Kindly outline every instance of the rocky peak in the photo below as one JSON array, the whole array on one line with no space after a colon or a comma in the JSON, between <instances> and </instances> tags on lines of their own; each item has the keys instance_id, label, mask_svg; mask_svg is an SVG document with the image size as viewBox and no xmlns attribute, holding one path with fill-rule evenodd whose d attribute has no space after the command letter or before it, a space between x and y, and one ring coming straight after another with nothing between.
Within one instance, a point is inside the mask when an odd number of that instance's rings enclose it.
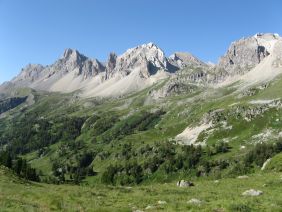
<instances>
[{"instance_id":1,"label":"rocky peak","mask_svg":"<svg viewBox=\"0 0 282 212\"><path fill-rule=\"evenodd\" d=\"M113 52L109 54L108 60L106 64L106 79L108 79L111 74L112 74L114 69L116 66L117 55Z\"/></svg>"},{"instance_id":2,"label":"rocky peak","mask_svg":"<svg viewBox=\"0 0 282 212\"><path fill-rule=\"evenodd\" d=\"M68 73L74 71L75 75L77 76L82 75L84 79L94 76L101 72L105 70L105 68L102 63L101 63L96 59L91 59L78 52L77 50L68 48L64 52L63 56L55 63L53 67L56 71L57 72Z\"/></svg>"},{"instance_id":3,"label":"rocky peak","mask_svg":"<svg viewBox=\"0 0 282 212\"><path fill-rule=\"evenodd\" d=\"M27 80L31 82L32 82L39 78L41 74L41 73L44 69L44 66L43 66L39 64L28 64L27 66L22 69L19 75L12 80L12 82L18 81L22 81Z\"/></svg>"},{"instance_id":4,"label":"rocky peak","mask_svg":"<svg viewBox=\"0 0 282 212\"><path fill-rule=\"evenodd\" d=\"M163 51L154 44L152 43L148 43L129 49L123 54L117 57L114 55L110 55L109 61L107 67L107 78L110 78L115 75L120 75L124 76L129 74L133 71L139 71L141 76L146 78L154 74L160 70L167 70L167 60Z\"/></svg>"},{"instance_id":5,"label":"rocky peak","mask_svg":"<svg viewBox=\"0 0 282 212\"><path fill-rule=\"evenodd\" d=\"M174 65L181 69L186 67L189 66L207 66L207 64L206 64L191 54L190 53L182 52L177 52L173 54L169 57L169 62Z\"/></svg>"},{"instance_id":6,"label":"rocky peak","mask_svg":"<svg viewBox=\"0 0 282 212\"><path fill-rule=\"evenodd\" d=\"M66 61L74 63L79 63L84 61L88 59L87 57L82 54L80 54L77 50L68 48L68 49L65 50L63 55L61 59L64 61Z\"/></svg>"},{"instance_id":7,"label":"rocky peak","mask_svg":"<svg viewBox=\"0 0 282 212\"><path fill-rule=\"evenodd\" d=\"M273 46L277 40L281 39L278 34L273 34L267 33L265 34L259 33L251 37L245 38L232 42L228 50L224 56L220 58L218 66L219 68L224 69L228 72L236 72L242 70L247 70L255 66L260 63L263 59L272 53Z\"/></svg>"}]
</instances>

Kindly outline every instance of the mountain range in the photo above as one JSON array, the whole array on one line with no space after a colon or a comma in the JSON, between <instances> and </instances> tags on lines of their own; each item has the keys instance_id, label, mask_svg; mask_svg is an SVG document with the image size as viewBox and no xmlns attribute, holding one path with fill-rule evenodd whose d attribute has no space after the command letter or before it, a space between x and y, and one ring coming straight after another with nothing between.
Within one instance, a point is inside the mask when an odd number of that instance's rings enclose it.
<instances>
[{"instance_id":1,"label":"mountain range","mask_svg":"<svg viewBox=\"0 0 282 212\"><path fill-rule=\"evenodd\" d=\"M107 61L103 62L89 58L73 49L66 49L61 58L50 65L31 64L22 69L18 76L0 86L0 209L11 211L157 211L281 211L282 157L282 39L278 34L268 33L259 33L253 36L234 41L216 64L206 63L189 53L177 52L167 57L161 49L151 42L128 50L123 54L110 53Z\"/></svg>"},{"instance_id":2,"label":"mountain range","mask_svg":"<svg viewBox=\"0 0 282 212\"><path fill-rule=\"evenodd\" d=\"M102 62L96 59L92 59L73 49L66 49L61 58L50 65L45 66L38 64L30 64L21 70L20 74L10 81L3 84L0 88L0 92L4 93L12 87L28 87L39 90L68 93L73 92L77 92L79 96L86 98L91 97L116 97L139 91L165 79L169 79L165 87L154 96L169 96L171 91L177 92L187 86L193 84L197 86L221 86L240 81L245 84L261 82L270 80L282 72L281 68L282 64L281 60L282 56L282 39L278 34L264 33L259 33L253 36L245 38L232 42L226 53L219 60L217 64L209 64L202 61L190 53L177 52L168 57L166 57L164 52L156 45L152 43L145 44L129 49L124 53L118 56L114 53L110 53L107 62Z\"/></svg>"}]
</instances>

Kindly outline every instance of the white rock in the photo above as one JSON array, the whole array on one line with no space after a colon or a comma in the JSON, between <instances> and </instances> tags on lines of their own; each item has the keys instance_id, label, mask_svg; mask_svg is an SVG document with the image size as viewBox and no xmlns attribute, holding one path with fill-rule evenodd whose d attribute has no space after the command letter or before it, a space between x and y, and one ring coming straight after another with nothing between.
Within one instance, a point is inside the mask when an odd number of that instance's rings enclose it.
<instances>
[{"instance_id":1,"label":"white rock","mask_svg":"<svg viewBox=\"0 0 282 212\"><path fill-rule=\"evenodd\" d=\"M263 194L263 192L259 190L249 189L251 190L247 190L241 194L244 196L258 196Z\"/></svg>"},{"instance_id":2,"label":"white rock","mask_svg":"<svg viewBox=\"0 0 282 212\"><path fill-rule=\"evenodd\" d=\"M211 122L209 123L205 123L195 127L188 127L181 133L176 136L175 139L179 144L188 145L205 145L205 143L201 142L203 143L196 142L200 133L201 133L211 127L212 127L212 123Z\"/></svg>"},{"instance_id":3,"label":"white rock","mask_svg":"<svg viewBox=\"0 0 282 212\"><path fill-rule=\"evenodd\" d=\"M192 204L198 204L196 205L202 204L202 201L198 199L194 198L192 198L192 199L187 202L187 203Z\"/></svg>"},{"instance_id":4,"label":"white rock","mask_svg":"<svg viewBox=\"0 0 282 212\"><path fill-rule=\"evenodd\" d=\"M191 182L183 180L179 181L177 183L178 188L179 187L190 187L195 185Z\"/></svg>"},{"instance_id":5,"label":"white rock","mask_svg":"<svg viewBox=\"0 0 282 212\"><path fill-rule=\"evenodd\" d=\"M156 202L160 205L167 204L167 202L165 201L158 200L160 201Z\"/></svg>"},{"instance_id":6,"label":"white rock","mask_svg":"<svg viewBox=\"0 0 282 212\"><path fill-rule=\"evenodd\" d=\"M262 171L265 170L266 167L271 160L271 158L270 158L266 160L261 168Z\"/></svg>"},{"instance_id":7,"label":"white rock","mask_svg":"<svg viewBox=\"0 0 282 212\"><path fill-rule=\"evenodd\" d=\"M146 210L150 210L156 208L153 206L149 205L144 209Z\"/></svg>"},{"instance_id":8,"label":"white rock","mask_svg":"<svg viewBox=\"0 0 282 212\"><path fill-rule=\"evenodd\" d=\"M239 176L236 178L241 179L245 179L250 178L246 175L242 175L244 176Z\"/></svg>"},{"instance_id":9,"label":"white rock","mask_svg":"<svg viewBox=\"0 0 282 212\"><path fill-rule=\"evenodd\" d=\"M246 148L246 146L240 146L240 148L241 150Z\"/></svg>"}]
</instances>

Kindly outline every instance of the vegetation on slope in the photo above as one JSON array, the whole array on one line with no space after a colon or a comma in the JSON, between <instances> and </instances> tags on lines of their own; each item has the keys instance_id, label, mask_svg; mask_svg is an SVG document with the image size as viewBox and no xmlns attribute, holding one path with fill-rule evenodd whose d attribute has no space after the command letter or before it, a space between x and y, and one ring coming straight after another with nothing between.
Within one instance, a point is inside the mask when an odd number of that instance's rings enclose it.
<instances>
[{"instance_id":1,"label":"vegetation on slope","mask_svg":"<svg viewBox=\"0 0 282 212\"><path fill-rule=\"evenodd\" d=\"M80 188L66 184L80 184L86 193L91 192L91 186L102 192L110 193L104 201L119 193L118 187L124 191L120 205L117 199L108 208L116 204L123 210L129 210L127 205L131 190L127 191L124 186L135 186L133 195L138 199L146 195L145 189L150 190L154 203L146 199L146 204L155 204L157 198L164 199L169 203L166 210L189 209L200 209L195 206L190 206L183 202L175 204L170 201L175 199L163 193L168 192L175 192L179 199L183 199L184 194L192 198L194 191L208 203L202 208L207 210L221 208L232 210L247 210L267 208L265 199L256 206L240 197L239 190L235 193L240 201L232 206L230 202L223 202L201 196L205 186L209 187L211 193L215 186L207 185L216 179L231 184L237 180L228 178L246 174L251 175L260 182L265 182L257 174L265 161L273 156L273 160L266 170L279 171L280 158L281 150L281 141L279 134L282 124L280 118L282 114L279 100L275 100L276 105L251 103L251 101L258 100L272 89L276 90L281 81L277 82L262 89L254 88L256 92L237 93L233 87L222 88L196 92L192 94L182 94L153 101L148 95L150 88L137 94L118 99L101 100L97 99L80 100L72 94L66 95L56 93L42 94L37 94L35 104L2 118L0 124L0 138L1 164L11 168L15 174L27 179L36 180L27 176L27 170L37 170L35 174L45 183L64 184L57 187L50 185L55 190L63 196L58 189L75 192ZM205 147L180 145L173 139L187 127L195 127L204 121L212 122L212 127L200 133L195 144L206 143ZM176 189L175 182L182 179L191 179L197 183L193 191ZM26 165L19 171L15 168L20 160L27 161ZM73 204L79 207L79 202L67 203L59 206L55 204L54 208L68 207ZM82 202L85 209L93 205L84 203L91 197L87 196ZM217 198L222 198L219 190L224 188L216 185ZM240 183L238 182L231 186L233 190ZM253 186L249 180L245 187ZM281 206L278 200L274 209ZM133 203L144 209L145 205ZM95 208L106 209L100 205ZM276 173L268 175L277 177ZM36 185L33 189L38 192ZM230 201L229 196L225 201ZM99 200L96 204L102 204Z\"/></svg>"}]
</instances>

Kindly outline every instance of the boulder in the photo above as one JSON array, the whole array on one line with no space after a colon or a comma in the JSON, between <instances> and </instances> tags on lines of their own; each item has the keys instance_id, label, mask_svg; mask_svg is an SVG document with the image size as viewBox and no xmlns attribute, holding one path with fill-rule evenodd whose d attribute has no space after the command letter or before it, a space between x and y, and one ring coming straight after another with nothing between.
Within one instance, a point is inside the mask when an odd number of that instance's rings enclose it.
<instances>
[{"instance_id":1,"label":"boulder","mask_svg":"<svg viewBox=\"0 0 282 212\"><path fill-rule=\"evenodd\" d=\"M250 178L246 175L241 175L243 176L239 176L236 178L241 179L245 179Z\"/></svg>"},{"instance_id":2,"label":"boulder","mask_svg":"<svg viewBox=\"0 0 282 212\"><path fill-rule=\"evenodd\" d=\"M194 198L193 198L186 203L190 204L194 204L198 205L202 204L202 201L198 199Z\"/></svg>"},{"instance_id":3,"label":"boulder","mask_svg":"<svg viewBox=\"0 0 282 212\"><path fill-rule=\"evenodd\" d=\"M265 169L267 165L271 160L271 158L270 158L266 160L261 168L262 171L265 170Z\"/></svg>"},{"instance_id":4,"label":"boulder","mask_svg":"<svg viewBox=\"0 0 282 212\"><path fill-rule=\"evenodd\" d=\"M258 196L263 194L263 192L259 190L249 189L251 190L247 190L241 194L244 196Z\"/></svg>"},{"instance_id":5,"label":"boulder","mask_svg":"<svg viewBox=\"0 0 282 212\"><path fill-rule=\"evenodd\" d=\"M157 203L157 204L162 205L167 204L167 202L165 201L159 200Z\"/></svg>"},{"instance_id":6,"label":"boulder","mask_svg":"<svg viewBox=\"0 0 282 212\"><path fill-rule=\"evenodd\" d=\"M189 181L181 180L182 181L178 181L177 184L178 187L189 187L194 186L194 183L193 183Z\"/></svg>"},{"instance_id":7,"label":"boulder","mask_svg":"<svg viewBox=\"0 0 282 212\"><path fill-rule=\"evenodd\" d=\"M149 205L144 209L147 210L151 210L155 208L154 206Z\"/></svg>"}]
</instances>

